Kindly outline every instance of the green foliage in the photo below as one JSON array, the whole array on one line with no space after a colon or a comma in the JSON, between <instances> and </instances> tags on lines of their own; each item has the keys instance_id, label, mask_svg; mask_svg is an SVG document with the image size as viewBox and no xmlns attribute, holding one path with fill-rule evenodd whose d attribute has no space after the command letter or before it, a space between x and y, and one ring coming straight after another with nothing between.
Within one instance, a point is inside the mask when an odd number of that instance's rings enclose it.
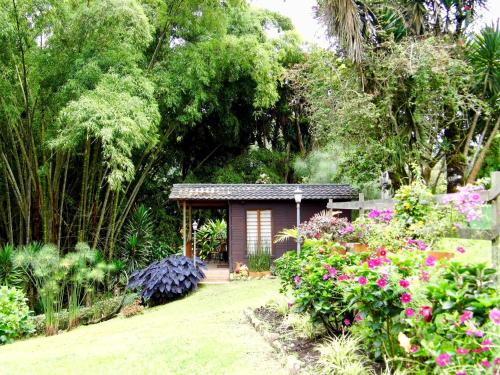
<instances>
[{"instance_id":1,"label":"green foliage","mask_svg":"<svg viewBox=\"0 0 500 375\"><path fill-rule=\"evenodd\" d=\"M360 350L363 341L360 338L355 336L340 335L336 337L328 339L327 341L319 346L320 355L318 361L318 373L324 375L330 374L361 375L370 375L376 373L371 369L369 359Z\"/></svg>"},{"instance_id":2,"label":"green foliage","mask_svg":"<svg viewBox=\"0 0 500 375\"><path fill-rule=\"evenodd\" d=\"M151 210L144 205L138 205L129 220L125 230L125 234L120 251L120 259L124 262L127 272L131 272L145 267L152 259L153 235L154 223L151 216Z\"/></svg>"},{"instance_id":3,"label":"green foliage","mask_svg":"<svg viewBox=\"0 0 500 375\"><path fill-rule=\"evenodd\" d=\"M294 299L294 309L300 313L308 313L314 321L323 324L329 334L334 335L342 330L342 321L346 318L352 320L352 313L344 302L342 295L343 283L335 282L335 277L340 274L343 267L359 261L358 255L352 254L344 256L338 252L343 248L328 241L306 240L298 257L292 250L286 253L280 258L275 261L275 272L280 277L283 293L290 291Z\"/></svg>"},{"instance_id":4,"label":"green foliage","mask_svg":"<svg viewBox=\"0 0 500 375\"><path fill-rule=\"evenodd\" d=\"M223 219L210 220L210 219L200 227L197 232L197 242L199 245L199 255L201 259L206 259L225 250L225 248L227 241L227 222Z\"/></svg>"},{"instance_id":5,"label":"green foliage","mask_svg":"<svg viewBox=\"0 0 500 375\"><path fill-rule=\"evenodd\" d=\"M271 267L272 257L271 259L271 254L269 249L258 249L258 251L254 253L248 254L248 270L252 272L258 272L269 271Z\"/></svg>"},{"instance_id":6,"label":"green foliage","mask_svg":"<svg viewBox=\"0 0 500 375\"><path fill-rule=\"evenodd\" d=\"M0 286L0 345L10 342L19 337L30 334L33 329L30 319L28 306L26 302L26 299L22 291L6 286Z\"/></svg>"},{"instance_id":7,"label":"green foliage","mask_svg":"<svg viewBox=\"0 0 500 375\"><path fill-rule=\"evenodd\" d=\"M5 285L18 288L23 290L25 283L22 270L14 263L15 250L14 246L10 245L6 245L0 249L0 285Z\"/></svg>"},{"instance_id":8,"label":"green foliage","mask_svg":"<svg viewBox=\"0 0 500 375\"><path fill-rule=\"evenodd\" d=\"M477 371L481 372L483 367L481 362L485 360L493 362L495 355L492 345L497 338L498 332L489 316L490 312L500 303L496 288L496 270L488 268L483 264L471 265L465 265L455 262L442 271L436 279L425 287L425 295L432 312L431 318L427 319L412 318L406 319L406 333L417 350L411 356L423 365L427 372L436 367L436 357L447 352L451 358L450 366L473 372ZM491 344L485 344L487 340L491 340ZM456 352L460 348L464 353Z\"/></svg>"}]
</instances>

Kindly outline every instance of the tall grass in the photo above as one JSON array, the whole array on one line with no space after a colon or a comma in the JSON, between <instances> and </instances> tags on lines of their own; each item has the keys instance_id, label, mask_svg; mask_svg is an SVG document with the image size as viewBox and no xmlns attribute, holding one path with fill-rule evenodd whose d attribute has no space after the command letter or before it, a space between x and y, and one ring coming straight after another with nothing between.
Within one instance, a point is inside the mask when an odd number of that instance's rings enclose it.
<instances>
[{"instance_id":1,"label":"tall grass","mask_svg":"<svg viewBox=\"0 0 500 375\"><path fill-rule=\"evenodd\" d=\"M260 248L256 252L248 254L248 265L249 271L254 272L260 272L269 271L271 266L271 253L270 248Z\"/></svg>"}]
</instances>

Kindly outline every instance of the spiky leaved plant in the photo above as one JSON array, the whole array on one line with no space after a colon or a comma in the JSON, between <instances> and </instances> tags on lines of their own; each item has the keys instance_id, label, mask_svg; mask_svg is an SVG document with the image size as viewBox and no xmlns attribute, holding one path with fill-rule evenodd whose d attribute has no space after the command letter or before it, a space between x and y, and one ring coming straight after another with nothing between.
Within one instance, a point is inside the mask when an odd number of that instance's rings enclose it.
<instances>
[{"instance_id":1,"label":"spiky leaved plant","mask_svg":"<svg viewBox=\"0 0 500 375\"><path fill-rule=\"evenodd\" d=\"M151 215L151 210L143 205L139 205L135 210L128 223L120 250L120 259L124 262L126 270L130 272L143 268L151 261L152 257L153 228L154 224Z\"/></svg>"},{"instance_id":2,"label":"spiky leaved plant","mask_svg":"<svg viewBox=\"0 0 500 375\"><path fill-rule=\"evenodd\" d=\"M22 269L14 264L15 247L9 244L0 249L0 285L6 285L11 287L15 287L19 289L24 289L26 285L25 280Z\"/></svg>"}]
</instances>

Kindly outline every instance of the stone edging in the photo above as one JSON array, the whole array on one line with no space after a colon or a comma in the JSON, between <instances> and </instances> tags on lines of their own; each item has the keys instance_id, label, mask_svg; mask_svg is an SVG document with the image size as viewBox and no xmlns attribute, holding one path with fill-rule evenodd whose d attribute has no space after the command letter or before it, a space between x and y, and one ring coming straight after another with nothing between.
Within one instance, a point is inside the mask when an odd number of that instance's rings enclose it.
<instances>
[{"instance_id":1,"label":"stone edging","mask_svg":"<svg viewBox=\"0 0 500 375\"><path fill-rule=\"evenodd\" d=\"M245 309L243 313L249 322L255 329L273 348L280 356L282 364L286 369L290 375L295 375L299 374L301 369L306 365L294 356L288 354L279 340L279 335L276 333L268 331L264 322L257 317L254 313L252 309L248 308L249 309Z\"/></svg>"}]
</instances>

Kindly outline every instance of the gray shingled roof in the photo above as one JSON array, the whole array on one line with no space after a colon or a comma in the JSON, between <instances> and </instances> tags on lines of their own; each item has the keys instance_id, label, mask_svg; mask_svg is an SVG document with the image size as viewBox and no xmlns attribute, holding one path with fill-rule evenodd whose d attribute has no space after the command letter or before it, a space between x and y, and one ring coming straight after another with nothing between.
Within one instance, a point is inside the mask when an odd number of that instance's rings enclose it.
<instances>
[{"instance_id":1,"label":"gray shingled roof","mask_svg":"<svg viewBox=\"0 0 500 375\"><path fill-rule=\"evenodd\" d=\"M299 186L303 192L303 200L321 199L350 200L358 197L357 191L349 185L331 184L303 184L299 185L295 184L174 184L171 191L169 198L173 200L294 200L294 190Z\"/></svg>"}]
</instances>

